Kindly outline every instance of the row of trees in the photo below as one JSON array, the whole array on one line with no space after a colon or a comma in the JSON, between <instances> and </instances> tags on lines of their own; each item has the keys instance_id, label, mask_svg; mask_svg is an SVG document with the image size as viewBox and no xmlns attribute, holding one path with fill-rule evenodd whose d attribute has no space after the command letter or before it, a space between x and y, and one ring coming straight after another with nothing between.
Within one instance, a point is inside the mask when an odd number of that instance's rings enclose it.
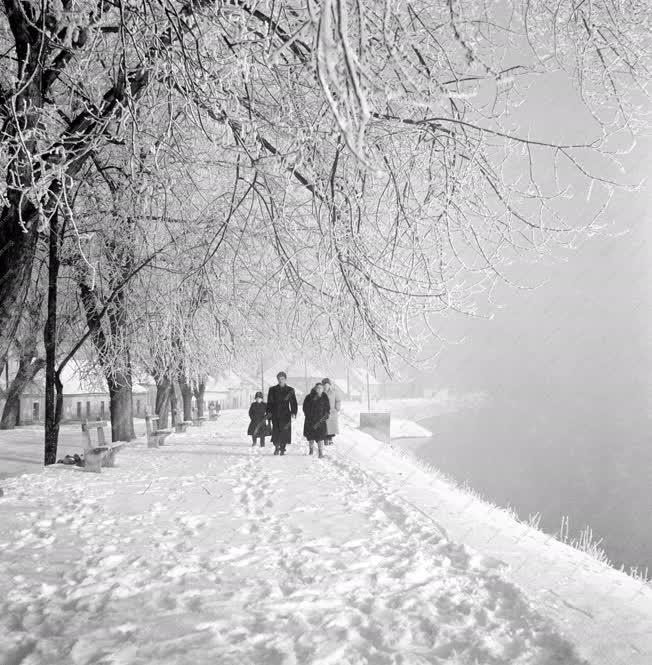
<instances>
[{"instance_id":1,"label":"row of trees","mask_svg":"<svg viewBox=\"0 0 652 665\"><path fill-rule=\"evenodd\" d=\"M474 314L478 295L508 276L512 262L545 257L555 245L572 245L579 235L596 232L610 194L618 153L640 129L650 55L644 3L545 1L492 3L344 1L143 0L136 2L94 0L5 0L1 17L2 211L0 215L0 362L11 352L21 360L6 398L10 409L27 381L46 367L46 463L54 461L61 410L61 375L66 366L81 355L100 368L110 393L113 439L133 437L131 390L134 373L152 375L158 387L157 412L166 413L178 382L186 403L209 369L249 357L263 345L296 344L358 356L389 370L396 359L414 361L436 329L437 315L454 311ZM518 129L519 107L541 86L540 82L572 80L587 121L570 139L549 140ZM573 197L589 192L593 196L579 210Z\"/></svg>"}]
</instances>

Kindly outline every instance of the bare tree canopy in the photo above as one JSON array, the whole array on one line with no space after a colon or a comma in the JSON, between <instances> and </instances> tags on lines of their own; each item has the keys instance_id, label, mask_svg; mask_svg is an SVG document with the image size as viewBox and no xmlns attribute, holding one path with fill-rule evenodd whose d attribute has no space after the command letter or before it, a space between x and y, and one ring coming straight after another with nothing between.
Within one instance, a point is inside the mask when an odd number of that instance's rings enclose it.
<instances>
[{"instance_id":1,"label":"bare tree canopy","mask_svg":"<svg viewBox=\"0 0 652 665\"><path fill-rule=\"evenodd\" d=\"M548 1L486 3L361 1L283 2L167 2L37 2L6 0L0 24L3 66L1 80L3 208L0 218L0 358L5 355L27 297L37 243L56 210L63 209L75 224L74 187L116 167L106 156L124 151L121 167L128 178L148 153L152 168L164 174L175 155L169 186L152 190L154 217L182 216L193 224L202 217L228 223L228 238L215 241L246 265L259 256L247 293L256 309L255 282L268 299L287 303L286 333L300 339L310 330L318 340L327 331L348 354L365 353L386 366L394 355L409 357L419 350L421 334L431 334L432 314L453 309L472 311L474 295L502 276L502 267L528 254L537 259L555 242L572 243L577 233L594 232L616 181L618 152L626 148L646 120L640 111L649 78L649 17L645 3ZM518 125L516 110L542 78L559 75L570 79L589 120L580 137L538 137ZM595 189L583 219L569 219L568 196ZM204 246L196 261L216 255ZM213 204L204 194L210 183ZM176 179L185 175L184 193Z\"/></svg>"}]
</instances>

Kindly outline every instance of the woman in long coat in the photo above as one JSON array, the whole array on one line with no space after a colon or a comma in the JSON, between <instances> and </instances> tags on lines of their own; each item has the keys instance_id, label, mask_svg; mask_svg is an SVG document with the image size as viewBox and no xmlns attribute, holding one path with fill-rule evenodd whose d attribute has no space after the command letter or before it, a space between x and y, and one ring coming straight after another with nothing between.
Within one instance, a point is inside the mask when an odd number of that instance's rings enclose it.
<instances>
[{"instance_id":1,"label":"woman in long coat","mask_svg":"<svg viewBox=\"0 0 652 665\"><path fill-rule=\"evenodd\" d=\"M323 458L323 448L325 440L327 436L327 423L330 411L330 407L328 398L324 392L322 383L317 383L310 393L304 398L303 405L303 410L305 417L303 434L309 443L309 455L314 454L314 443L316 440L318 447L318 457Z\"/></svg>"},{"instance_id":2,"label":"woman in long coat","mask_svg":"<svg viewBox=\"0 0 652 665\"><path fill-rule=\"evenodd\" d=\"M278 385L269 388L267 401L267 419L272 421L272 441L275 447L274 455L285 455L286 444L291 444L291 420L297 416L298 406L294 389L286 384L287 378L284 372L277 374Z\"/></svg>"},{"instance_id":3,"label":"woman in long coat","mask_svg":"<svg viewBox=\"0 0 652 665\"><path fill-rule=\"evenodd\" d=\"M332 445L334 436L339 433L339 421L338 417L341 406L341 400L339 394L328 378L324 378L322 381L324 388L324 392L329 399L330 413L327 424L327 435L325 445Z\"/></svg>"},{"instance_id":4,"label":"woman in long coat","mask_svg":"<svg viewBox=\"0 0 652 665\"><path fill-rule=\"evenodd\" d=\"M248 427L247 434L252 437L252 447L256 445L257 439L260 439L260 447L265 447L265 438L271 435L271 429L268 424L266 414L267 410L267 406L263 400L263 393L259 391L255 395L255 401L250 405L249 412L250 422Z\"/></svg>"}]
</instances>

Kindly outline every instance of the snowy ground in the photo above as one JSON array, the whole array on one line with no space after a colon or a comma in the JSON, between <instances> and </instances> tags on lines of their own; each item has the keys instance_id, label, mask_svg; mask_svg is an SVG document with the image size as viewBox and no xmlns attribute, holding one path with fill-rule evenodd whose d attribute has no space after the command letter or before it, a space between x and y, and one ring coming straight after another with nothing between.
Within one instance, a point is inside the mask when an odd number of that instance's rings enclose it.
<instances>
[{"instance_id":1,"label":"snowy ground","mask_svg":"<svg viewBox=\"0 0 652 665\"><path fill-rule=\"evenodd\" d=\"M28 426L10 430L0 430L0 482L5 478L25 473L39 473L43 467L44 432L42 426ZM61 426L58 450L58 458L62 458L67 454L80 453L83 447L80 424L66 424ZM144 420L138 419L134 423L136 435L143 436L145 431Z\"/></svg>"},{"instance_id":2,"label":"snowy ground","mask_svg":"<svg viewBox=\"0 0 652 665\"><path fill-rule=\"evenodd\" d=\"M306 455L304 445L293 443L286 458L272 457L269 448L252 450L244 435L245 412L225 412L220 420L182 435L172 435L163 449L149 451L141 443L118 456L119 466L97 475L71 469L55 469L2 481L5 494L0 500L0 664L5 665L121 665L168 664L347 665L488 664L576 665L583 662L560 632L579 645L591 663L649 665L652 610L652 594L638 583L635 597L628 577L621 576L622 597L598 588L610 581L602 566L558 543L550 543L546 556L560 545L558 569L575 572L555 588L556 598L546 597L552 576L540 577L541 594L515 566L505 568L485 541L482 555L442 537L444 532L456 542L477 542L502 514L480 515L481 504L466 496L466 505L453 507L463 496L364 434L347 429L323 461ZM500 558L510 564L519 547L540 568L536 531L517 544L503 545ZM577 604L576 590L583 585L585 608ZM609 601L611 613L595 604ZM504 533L516 527L503 523Z\"/></svg>"}]
</instances>

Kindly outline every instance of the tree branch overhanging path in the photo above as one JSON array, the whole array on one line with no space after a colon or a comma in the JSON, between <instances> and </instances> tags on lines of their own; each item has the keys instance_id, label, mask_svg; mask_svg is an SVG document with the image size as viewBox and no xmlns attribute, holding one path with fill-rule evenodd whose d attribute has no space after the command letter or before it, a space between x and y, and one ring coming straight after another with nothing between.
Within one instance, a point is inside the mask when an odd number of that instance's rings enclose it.
<instances>
[{"instance_id":1,"label":"tree branch overhanging path","mask_svg":"<svg viewBox=\"0 0 652 665\"><path fill-rule=\"evenodd\" d=\"M437 316L448 311L476 315L478 298L500 280L510 282L509 266L516 260L539 260L582 235L598 232L614 185L618 152L645 124L641 109L649 76L649 19L639 4L561 1L552 13L546 0L504 4L325 0L321 2L173 1L64 3L5 0L0 18L4 73L0 80L3 183L0 223L0 361L4 360L34 295L33 276L58 214L67 224L58 250L62 266L54 281L70 291L60 301L70 308L72 347L58 358L57 380L70 361L85 354L101 363L107 382L123 375L129 392L132 372L156 373L164 396L173 384L203 386L205 368L236 361L260 330L288 344L306 343L319 350L330 339L343 353L389 369L396 360L413 362L436 331ZM589 131L574 136L544 137L515 129L519 107L539 80L560 76L572 82ZM592 192L591 202L578 220L567 202L571 192ZM53 355L62 325L48 330L47 345ZM147 345L138 340L141 330L151 331Z\"/></svg>"}]
</instances>

